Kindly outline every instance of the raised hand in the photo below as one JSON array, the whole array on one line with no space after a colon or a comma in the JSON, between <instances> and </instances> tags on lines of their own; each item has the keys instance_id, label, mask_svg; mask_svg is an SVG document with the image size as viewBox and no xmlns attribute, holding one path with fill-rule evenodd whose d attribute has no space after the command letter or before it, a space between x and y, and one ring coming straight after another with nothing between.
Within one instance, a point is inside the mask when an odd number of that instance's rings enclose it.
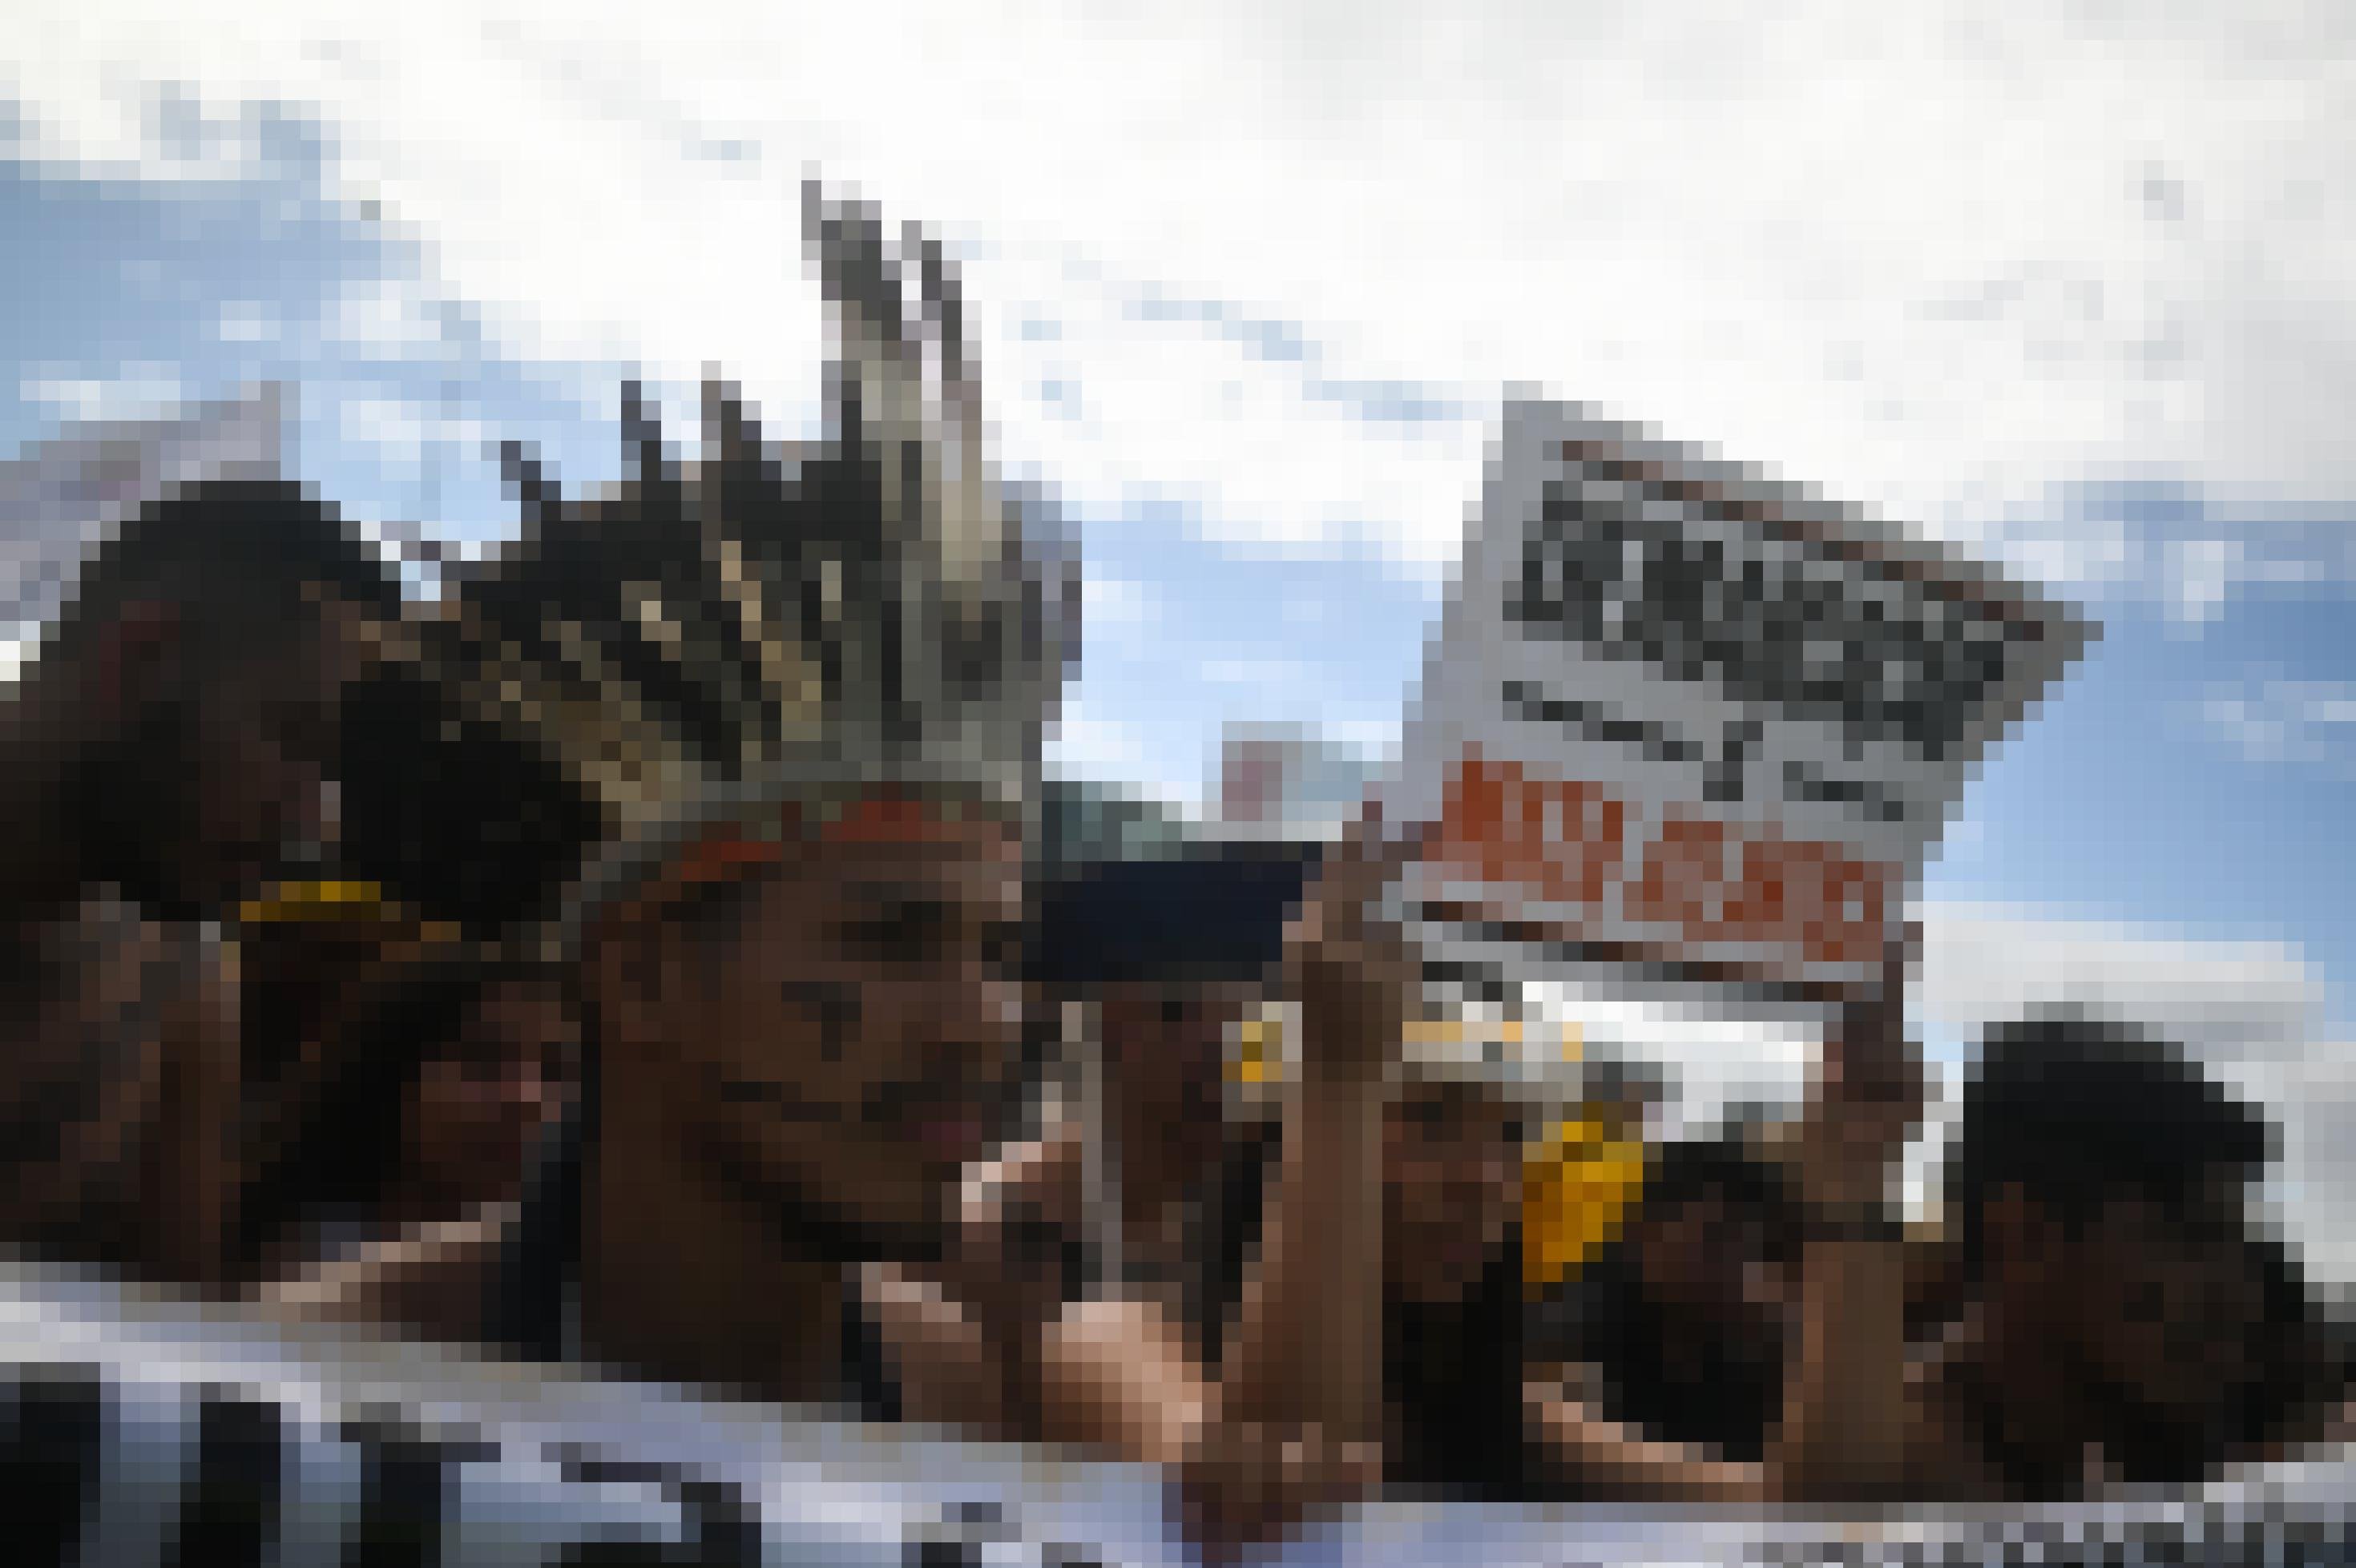
<instances>
[{"instance_id":1,"label":"raised hand","mask_svg":"<svg viewBox=\"0 0 2356 1568\"><path fill-rule=\"evenodd\" d=\"M1909 965L1919 943L1912 927L1904 939L1890 943L1881 979L1847 997L1826 1040L1818 1083L1804 1123L1799 1172L1805 1199L1820 1211L1851 1213L1879 1209L1897 1157L1924 1113L1926 1082L1919 1050L1907 1031L1903 1003Z\"/></svg>"},{"instance_id":2,"label":"raised hand","mask_svg":"<svg viewBox=\"0 0 2356 1568\"><path fill-rule=\"evenodd\" d=\"M1377 808L1371 804L1322 865L1287 941L1288 980L1303 1007L1303 1077L1356 1081L1380 1073L1397 1044L1415 995L1417 966L1398 930L1375 917L1374 907L1385 890L1419 855L1424 837L1419 831L1387 837Z\"/></svg>"}]
</instances>

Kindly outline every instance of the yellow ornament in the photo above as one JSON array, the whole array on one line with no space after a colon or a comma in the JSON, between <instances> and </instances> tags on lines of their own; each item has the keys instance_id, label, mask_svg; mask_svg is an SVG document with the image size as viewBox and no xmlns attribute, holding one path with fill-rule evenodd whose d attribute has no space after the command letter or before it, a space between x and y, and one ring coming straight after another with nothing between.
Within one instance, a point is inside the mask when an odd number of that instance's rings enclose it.
<instances>
[{"instance_id":1,"label":"yellow ornament","mask_svg":"<svg viewBox=\"0 0 2356 1568\"><path fill-rule=\"evenodd\" d=\"M1644 1181L1646 1151L1642 1142L1612 1136L1599 1120L1582 1118L1560 1123L1525 1162L1522 1227L1525 1285L1534 1293L1553 1285L1590 1262L1595 1253L1616 1238Z\"/></svg>"}]
</instances>

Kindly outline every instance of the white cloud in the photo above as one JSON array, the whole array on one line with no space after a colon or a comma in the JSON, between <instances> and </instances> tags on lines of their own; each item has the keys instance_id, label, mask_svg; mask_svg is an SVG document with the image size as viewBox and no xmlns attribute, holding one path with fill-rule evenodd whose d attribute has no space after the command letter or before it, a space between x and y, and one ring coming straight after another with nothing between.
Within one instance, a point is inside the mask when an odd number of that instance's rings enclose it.
<instances>
[{"instance_id":1,"label":"white cloud","mask_svg":"<svg viewBox=\"0 0 2356 1568\"><path fill-rule=\"evenodd\" d=\"M215 322L214 336L220 343L238 345L264 345L277 342L284 328L274 308L265 302L248 300L232 300L223 304Z\"/></svg>"},{"instance_id":2,"label":"white cloud","mask_svg":"<svg viewBox=\"0 0 2356 1568\"><path fill-rule=\"evenodd\" d=\"M437 301L421 282L399 279L369 278L349 281L340 287L323 310L317 339L320 347L355 349L372 355L400 357L421 357L444 342L444 327Z\"/></svg>"},{"instance_id":3,"label":"white cloud","mask_svg":"<svg viewBox=\"0 0 2356 1568\"><path fill-rule=\"evenodd\" d=\"M38 373L20 381L19 395L61 423L153 419L176 411L190 394L176 368L161 364L131 362L106 378Z\"/></svg>"},{"instance_id":4,"label":"white cloud","mask_svg":"<svg viewBox=\"0 0 2356 1568\"><path fill-rule=\"evenodd\" d=\"M1045 763L1052 772L1069 778L1129 781L1162 799L1197 806L1201 798L1201 781L1169 773L1158 765L1151 732L1141 725L1095 712L1085 699L1066 698L1060 712L1050 724L1044 746Z\"/></svg>"},{"instance_id":5,"label":"white cloud","mask_svg":"<svg viewBox=\"0 0 2356 1568\"><path fill-rule=\"evenodd\" d=\"M2214 685L2198 706L2198 717L2210 732L2253 763L2317 766L2344 777L2356 777L2356 683L2291 679L2276 677L2249 678L2239 685Z\"/></svg>"},{"instance_id":6,"label":"white cloud","mask_svg":"<svg viewBox=\"0 0 2356 1568\"><path fill-rule=\"evenodd\" d=\"M1324 346L1326 378L1408 376L1458 389L1537 380L1947 529L1966 529L2102 463L2158 458L2217 494L2339 502L2356 493L2356 455L2332 415L2356 394L2356 170L2347 30L2336 10L2182 5L2137 19L1844 0L1740 15L1675 4L1626 12L1513 4L1469 13L1378 2L1344 7L1214 5L1149 17L1067 5L1021 14L945 6L569 8L562 27L482 27L471 8L423 4L339 26L338 49L317 49L307 8L261 6L235 30L62 7L23 27L21 83L53 155L133 160L164 173L124 82L188 80L222 127L205 143L233 165L267 138L229 106L265 96L319 105L335 133L339 186L427 239L452 284L552 358L632 359L682 380L716 359L778 415L808 406L821 323L798 269L793 185L808 163L971 241L976 297L1028 306L1073 295L1063 261L1085 251L1114 279L1158 279L1197 298L1248 300ZM1419 571L1447 560L1478 473L1478 430L1419 435L1300 395L1299 377L1210 335L1108 320L1083 302L1059 338L996 316L983 347L1009 450L1067 477L1091 506L1173 491L1195 502L1213 537L1323 549L1365 538ZM2245 576L2195 552L2178 603L2204 615ZM1077 390L1053 411L1029 396L1052 359ZM2057 556L2056 570L2103 569L2101 549Z\"/></svg>"},{"instance_id":7,"label":"white cloud","mask_svg":"<svg viewBox=\"0 0 2356 1568\"><path fill-rule=\"evenodd\" d=\"M378 462L395 470L413 469L426 461L430 452L445 447L479 450L487 435L487 426L471 418L444 416L430 403L387 397L348 396L338 402L337 424L341 441L349 448L370 454Z\"/></svg>"},{"instance_id":8,"label":"white cloud","mask_svg":"<svg viewBox=\"0 0 2356 1568\"><path fill-rule=\"evenodd\" d=\"M1082 581L1082 635L1094 642L1100 634L1121 634L1151 626L1159 613L1154 590L1143 582L1102 572L1086 571Z\"/></svg>"}]
</instances>

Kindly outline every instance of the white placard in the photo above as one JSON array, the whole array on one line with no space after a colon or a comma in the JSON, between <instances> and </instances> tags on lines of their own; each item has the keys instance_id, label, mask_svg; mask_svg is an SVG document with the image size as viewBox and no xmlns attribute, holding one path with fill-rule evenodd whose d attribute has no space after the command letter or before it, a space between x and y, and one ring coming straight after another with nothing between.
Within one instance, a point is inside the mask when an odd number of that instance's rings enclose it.
<instances>
[{"instance_id":1,"label":"white placard","mask_svg":"<svg viewBox=\"0 0 2356 1568\"><path fill-rule=\"evenodd\" d=\"M1734 989L1745 1012L1816 1011L1825 988L1873 978L1927 854L1987 746L2083 647L2090 627L2062 606L1961 556L1817 497L1569 405L1510 402L1464 561L1404 733L1401 777L1385 797L1389 820L1436 825L1434 848L1401 890L1430 955L1529 976L1569 974L1721 1013Z\"/></svg>"}]
</instances>

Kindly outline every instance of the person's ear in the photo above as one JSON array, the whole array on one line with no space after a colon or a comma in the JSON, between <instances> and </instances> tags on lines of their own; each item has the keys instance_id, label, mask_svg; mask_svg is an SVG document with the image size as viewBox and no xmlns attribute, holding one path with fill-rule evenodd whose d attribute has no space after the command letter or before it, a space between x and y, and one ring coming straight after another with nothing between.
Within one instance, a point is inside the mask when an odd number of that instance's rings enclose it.
<instances>
[{"instance_id":1,"label":"person's ear","mask_svg":"<svg viewBox=\"0 0 2356 1568\"><path fill-rule=\"evenodd\" d=\"M159 696L170 681L181 646L184 630L177 608L163 601L141 600L127 603L112 616L100 633L95 645L89 699L93 706L92 717L108 725L123 722Z\"/></svg>"}]
</instances>

